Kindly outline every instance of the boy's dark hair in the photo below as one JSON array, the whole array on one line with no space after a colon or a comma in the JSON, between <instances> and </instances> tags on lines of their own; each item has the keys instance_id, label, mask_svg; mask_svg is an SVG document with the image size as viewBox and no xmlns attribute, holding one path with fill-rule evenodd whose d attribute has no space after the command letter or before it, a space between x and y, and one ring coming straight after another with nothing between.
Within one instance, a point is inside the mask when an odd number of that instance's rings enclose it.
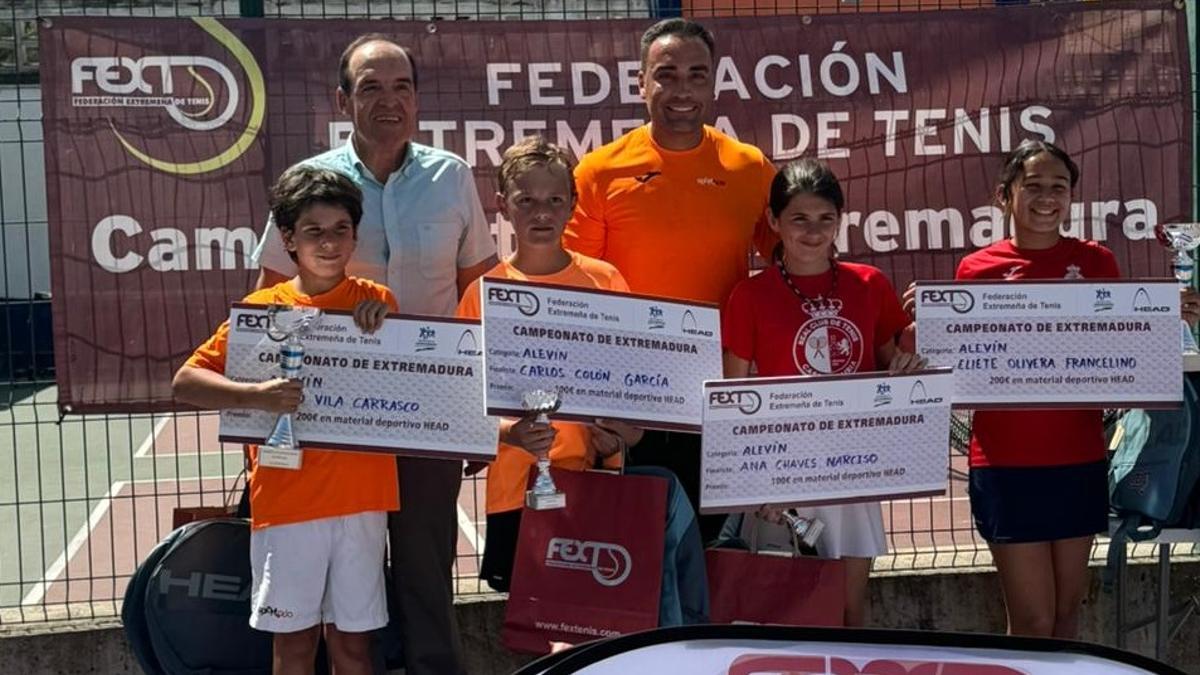
<instances>
[{"instance_id":1,"label":"boy's dark hair","mask_svg":"<svg viewBox=\"0 0 1200 675\"><path fill-rule=\"evenodd\" d=\"M577 195L570 156L564 148L549 142L542 135L531 135L518 141L505 150L498 175L499 192L506 195L514 179L534 166L546 166L557 165L562 167L567 173L572 199Z\"/></svg>"},{"instance_id":2,"label":"boy's dark hair","mask_svg":"<svg viewBox=\"0 0 1200 675\"><path fill-rule=\"evenodd\" d=\"M831 203L839 213L843 210L845 201L841 186L836 176L826 164L815 159L807 158L789 163L775 175L770 188L769 197L769 209L777 219L793 198L801 194L813 194Z\"/></svg>"},{"instance_id":3,"label":"boy's dark hair","mask_svg":"<svg viewBox=\"0 0 1200 675\"><path fill-rule=\"evenodd\" d=\"M657 40L666 36L674 36L683 39L692 38L701 40L706 46L710 56L715 58L715 41L711 32L698 22L681 18L669 18L660 21L649 27L642 35L640 46L640 54L641 64L644 69L650 47Z\"/></svg>"},{"instance_id":4,"label":"boy's dark hair","mask_svg":"<svg viewBox=\"0 0 1200 675\"><path fill-rule=\"evenodd\" d=\"M312 166L299 165L286 170L269 190L269 203L272 217L281 235L294 232L297 223L304 211L315 204L323 204L343 208L350 217L355 235L362 215L362 192L356 185L343 175L333 171ZM295 260L295 254L289 251L290 256Z\"/></svg>"},{"instance_id":5,"label":"boy's dark hair","mask_svg":"<svg viewBox=\"0 0 1200 675\"><path fill-rule=\"evenodd\" d=\"M412 85L414 91L418 89L418 74L417 63L413 53L408 47L402 45L393 38L382 33L367 33L356 38L344 49L339 60L338 85L342 92L347 95L351 94L353 85L349 70L349 62L354 53L359 47L372 42L385 42L396 46L403 52L409 61L412 75Z\"/></svg>"},{"instance_id":6,"label":"boy's dark hair","mask_svg":"<svg viewBox=\"0 0 1200 675\"><path fill-rule=\"evenodd\" d=\"M1079 177L1079 168L1064 150L1054 144L1044 140L1025 139L1013 150L1006 156L999 177L996 189L996 196L1006 202L1012 199L1012 185L1024 175L1024 163L1031 158L1042 153L1048 153L1063 162L1069 172L1070 186L1075 187Z\"/></svg>"}]
</instances>

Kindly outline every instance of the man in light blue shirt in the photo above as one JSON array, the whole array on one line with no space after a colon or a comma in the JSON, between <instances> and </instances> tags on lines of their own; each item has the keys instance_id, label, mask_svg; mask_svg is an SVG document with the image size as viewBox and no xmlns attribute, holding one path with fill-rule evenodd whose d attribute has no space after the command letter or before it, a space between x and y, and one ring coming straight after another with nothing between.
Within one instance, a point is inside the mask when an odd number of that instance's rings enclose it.
<instances>
[{"instance_id":1,"label":"man in light blue shirt","mask_svg":"<svg viewBox=\"0 0 1200 675\"><path fill-rule=\"evenodd\" d=\"M401 312L452 316L465 287L498 261L469 165L452 153L411 142L417 128L417 72L410 52L386 36L371 33L354 40L341 55L336 99L340 110L352 119L354 130L346 144L305 161L349 176L363 192L363 212L355 254L347 273L387 284L396 296ZM388 516L393 585L408 675L459 675L464 673L461 643L453 610L453 567L458 536L457 499L462 477L461 461L399 458L401 512ZM296 269L273 225L269 222L256 255L261 269L259 287L285 281Z\"/></svg>"},{"instance_id":2,"label":"man in light blue shirt","mask_svg":"<svg viewBox=\"0 0 1200 675\"><path fill-rule=\"evenodd\" d=\"M415 90L406 95L411 99L411 108L398 115L402 122L390 122L393 112L379 105L357 112L358 104L348 99L342 110L356 119L352 136L344 145L303 161L347 175L363 192L363 215L355 254L347 273L386 284L396 296L401 312L453 316L462 289L496 262L495 249L469 166L453 153L408 141L415 129ZM255 255L262 270L260 285L271 285L295 275L295 267L272 223L268 224ZM404 136L404 144L396 148L393 139L370 138L374 129L363 131L359 116L397 137ZM367 92L377 91L382 85L372 82L364 85ZM390 43L373 42L363 47Z\"/></svg>"}]
</instances>

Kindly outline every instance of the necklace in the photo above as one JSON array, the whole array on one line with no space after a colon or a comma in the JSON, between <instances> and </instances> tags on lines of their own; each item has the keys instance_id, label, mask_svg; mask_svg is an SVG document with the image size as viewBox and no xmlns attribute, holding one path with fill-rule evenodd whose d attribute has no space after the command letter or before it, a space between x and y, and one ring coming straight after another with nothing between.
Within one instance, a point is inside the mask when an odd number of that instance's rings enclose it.
<instances>
[{"instance_id":1,"label":"necklace","mask_svg":"<svg viewBox=\"0 0 1200 675\"><path fill-rule=\"evenodd\" d=\"M786 268L784 260L784 254L781 249L775 256L776 267L785 284L800 301L805 310L812 314L811 308L815 307L823 309L828 306L836 304L840 310L841 302L836 300L839 268L836 258L829 258L831 273L831 287L827 298L823 295L811 298L801 292L792 279Z\"/></svg>"}]
</instances>

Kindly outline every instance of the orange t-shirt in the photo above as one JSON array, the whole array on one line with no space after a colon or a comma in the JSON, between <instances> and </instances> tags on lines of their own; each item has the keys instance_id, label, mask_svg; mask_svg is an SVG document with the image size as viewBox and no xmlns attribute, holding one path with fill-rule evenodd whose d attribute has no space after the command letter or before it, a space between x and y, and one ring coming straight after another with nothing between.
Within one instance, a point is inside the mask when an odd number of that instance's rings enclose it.
<instances>
[{"instance_id":1,"label":"orange t-shirt","mask_svg":"<svg viewBox=\"0 0 1200 675\"><path fill-rule=\"evenodd\" d=\"M584 156L574 172L580 197L563 239L566 247L611 263L621 272L634 292L722 304L736 283L748 275L751 242L765 258L777 240L767 224L766 209L775 168L758 148L738 141L711 127L705 127L704 141L696 148L686 151L669 151L656 146L646 125Z\"/></svg>"},{"instance_id":2,"label":"orange t-shirt","mask_svg":"<svg viewBox=\"0 0 1200 675\"><path fill-rule=\"evenodd\" d=\"M256 446L251 446L250 494L253 529L365 512L398 510L399 506L398 476L394 457L388 454L358 453L304 448L300 470L295 470L258 466ZM348 277L332 290L318 296L308 296L296 291L289 280L254 292L243 298L246 303L310 306L326 309L352 309L361 301L371 299L387 302L392 311L397 311L394 296L386 287L364 279ZM211 338L195 350L185 365L225 373L229 326L226 320Z\"/></svg>"},{"instance_id":3,"label":"orange t-shirt","mask_svg":"<svg viewBox=\"0 0 1200 675\"><path fill-rule=\"evenodd\" d=\"M535 457L522 448L501 442L498 447L497 459L488 466L486 485L487 500L486 509L489 514L522 509L530 469L537 463ZM526 275L504 260L483 275L489 278L507 279L627 292L629 289L622 276L611 264L570 251L572 261L565 269L551 275ZM552 467L577 471L592 467L595 457L588 449L589 432L586 424L564 422L551 422L557 433L549 454ZM460 317L476 319L481 316L480 282L476 279L467 287L455 314ZM620 467L621 455L615 455L604 461L608 468Z\"/></svg>"}]
</instances>

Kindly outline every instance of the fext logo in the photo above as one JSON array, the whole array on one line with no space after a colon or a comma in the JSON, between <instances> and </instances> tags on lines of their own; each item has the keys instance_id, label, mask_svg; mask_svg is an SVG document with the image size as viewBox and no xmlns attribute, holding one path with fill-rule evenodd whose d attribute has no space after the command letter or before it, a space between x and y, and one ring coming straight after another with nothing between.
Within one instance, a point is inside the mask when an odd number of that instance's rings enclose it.
<instances>
[{"instance_id":1,"label":"fext logo","mask_svg":"<svg viewBox=\"0 0 1200 675\"><path fill-rule=\"evenodd\" d=\"M933 307L949 307L957 313L964 314L970 312L976 304L972 293L966 290L954 289L923 289L920 294L921 305Z\"/></svg>"},{"instance_id":2,"label":"fext logo","mask_svg":"<svg viewBox=\"0 0 1200 675\"><path fill-rule=\"evenodd\" d=\"M514 307L525 316L536 316L540 309L540 301L537 295L533 292L516 289L495 287L488 287L488 298L489 304Z\"/></svg>"},{"instance_id":3,"label":"fext logo","mask_svg":"<svg viewBox=\"0 0 1200 675\"><path fill-rule=\"evenodd\" d=\"M549 541L544 566L554 568L590 571L595 581L603 586L612 587L620 585L628 578L632 568L632 561L628 550L620 545L606 542L584 541L567 538L554 537Z\"/></svg>"},{"instance_id":4,"label":"fext logo","mask_svg":"<svg viewBox=\"0 0 1200 675\"><path fill-rule=\"evenodd\" d=\"M231 69L213 58L194 56L150 56L137 59L126 57L86 57L74 59L71 64L72 102L76 107L163 107L171 118L185 128L195 131L210 131L221 127L233 117L239 102L238 86ZM184 68L205 92L201 97L176 97L174 68ZM222 82L227 93L225 105L215 117L204 119L216 106L215 88L201 73L207 71L214 73ZM84 95L88 81L108 96ZM150 78L158 84L153 86L144 75L148 72L158 75ZM202 107L194 112L185 112L181 107Z\"/></svg>"},{"instance_id":5,"label":"fext logo","mask_svg":"<svg viewBox=\"0 0 1200 675\"><path fill-rule=\"evenodd\" d=\"M761 397L758 392L751 390L716 390L709 393L709 409L723 409L736 408L745 415L754 415L761 407Z\"/></svg>"},{"instance_id":6,"label":"fext logo","mask_svg":"<svg viewBox=\"0 0 1200 675\"><path fill-rule=\"evenodd\" d=\"M242 104L242 94L238 80L229 66L212 57L191 55L150 55L137 58L122 56L91 56L76 58L71 63L72 106L86 108L163 108L174 122L190 132L212 132L230 122ZM157 159L138 148L118 130L110 117L109 126L127 152L140 161L156 169L170 174L193 175L215 171L235 161L253 145L265 118L265 86L262 73L252 54L236 36L211 17L193 17L192 21L227 50L244 72L249 85L249 114L243 131L229 147L211 157L193 162L176 162Z\"/></svg>"},{"instance_id":7,"label":"fext logo","mask_svg":"<svg viewBox=\"0 0 1200 675\"><path fill-rule=\"evenodd\" d=\"M237 315L235 327L240 330L244 330L250 332L266 332L270 324L270 317L266 314L242 313Z\"/></svg>"},{"instance_id":8,"label":"fext logo","mask_svg":"<svg viewBox=\"0 0 1200 675\"><path fill-rule=\"evenodd\" d=\"M764 654L744 654L737 657L729 667L727 675L778 675L782 673L789 675L1030 675L1027 671L1015 669L1005 665L934 660L866 659L851 659L839 656Z\"/></svg>"}]
</instances>

